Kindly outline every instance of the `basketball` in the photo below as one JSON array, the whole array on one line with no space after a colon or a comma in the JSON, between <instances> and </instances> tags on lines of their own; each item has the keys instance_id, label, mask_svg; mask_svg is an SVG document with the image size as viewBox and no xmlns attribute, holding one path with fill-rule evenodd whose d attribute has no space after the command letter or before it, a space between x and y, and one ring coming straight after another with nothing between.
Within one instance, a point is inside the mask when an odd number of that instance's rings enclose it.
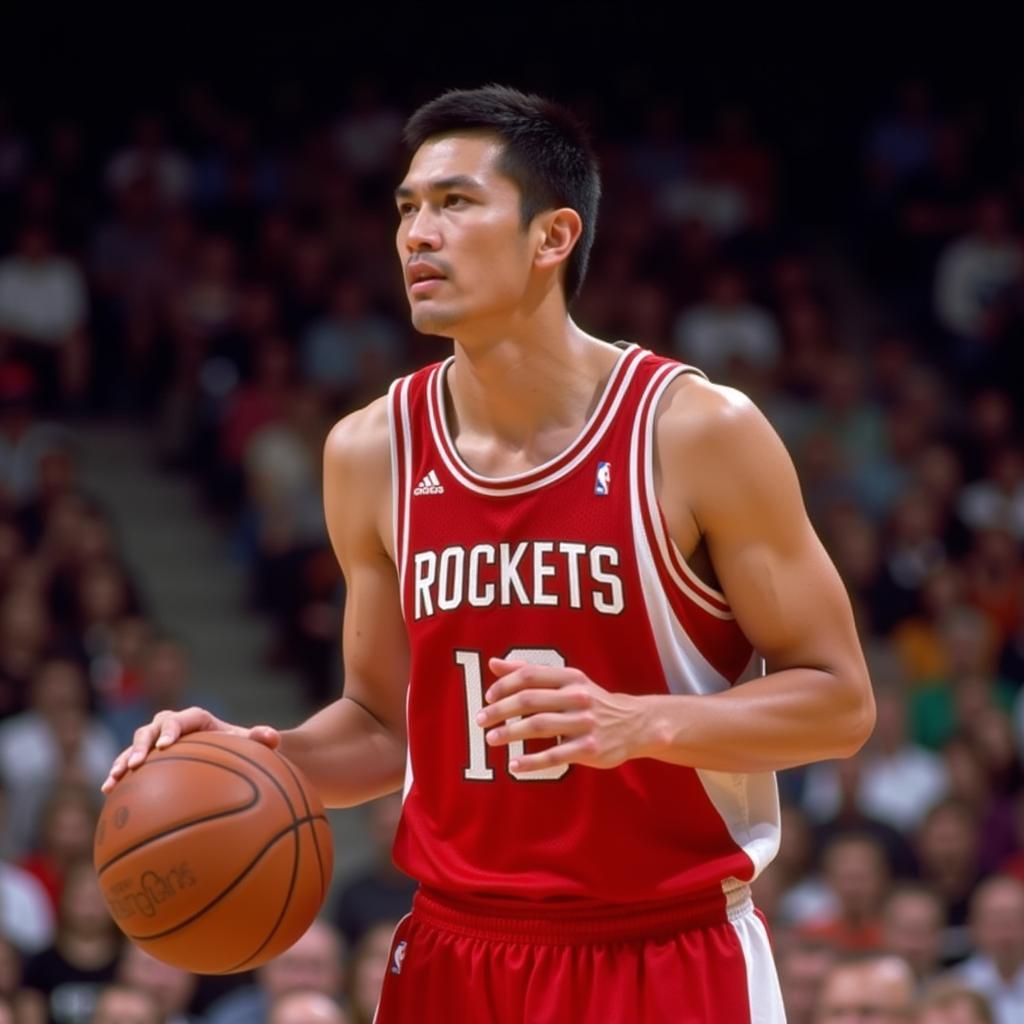
<instances>
[{"instance_id":1,"label":"basketball","mask_svg":"<svg viewBox=\"0 0 1024 1024\"><path fill-rule=\"evenodd\" d=\"M249 970L281 954L305 932L320 909L332 878L333 841L321 800L295 766L275 751L249 738L223 733L200 732L186 735L165 750L154 750L140 767L128 773L109 794L97 825L94 843L94 864L106 902L117 925L132 941L162 961L196 973L221 974Z\"/></svg>"}]
</instances>

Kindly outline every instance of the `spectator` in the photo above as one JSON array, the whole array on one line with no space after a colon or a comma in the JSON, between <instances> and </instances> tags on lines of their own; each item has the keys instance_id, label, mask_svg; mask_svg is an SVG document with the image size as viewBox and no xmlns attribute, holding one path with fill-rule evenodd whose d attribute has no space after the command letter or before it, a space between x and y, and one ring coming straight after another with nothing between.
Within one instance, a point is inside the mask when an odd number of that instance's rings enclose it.
<instances>
[{"instance_id":1,"label":"spectator","mask_svg":"<svg viewBox=\"0 0 1024 1024\"><path fill-rule=\"evenodd\" d=\"M994 876L981 883L971 899L970 916L971 937L976 952L956 970L957 975L966 985L984 995L991 1005L995 1024L1017 1024L1024 1019L1024 882L1009 876Z\"/></svg>"},{"instance_id":2,"label":"spectator","mask_svg":"<svg viewBox=\"0 0 1024 1024\"><path fill-rule=\"evenodd\" d=\"M187 651L180 641L168 634L158 634L149 638L141 658L139 691L134 698L108 707L104 717L112 730L120 747L129 747L135 730L141 725L151 720L154 714L161 709L180 709L195 703L220 708L216 697L202 692L195 687L191 673Z\"/></svg>"},{"instance_id":3,"label":"spectator","mask_svg":"<svg viewBox=\"0 0 1024 1024\"><path fill-rule=\"evenodd\" d=\"M917 592L904 590L902 599L897 598L894 604L902 604L901 613L892 617L888 634L909 684L916 686L950 675L951 670L951 653L947 645L946 625L963 604L965 587L962 572L950 562L944 560L928 571ZM978 657L985 663L988 656L981 650Z\"/></svg>"},{"instance_id":4,"label":"spectator","mask_svg":"<svg viewBox=\"0 0 1024 1024\"><path fill-rule=\"evenodd\" d=\"M400 362L401 335L394 321L373 310L371 296L365 284L355 276L346 276L337 280L330 292L330 305L326 316L314 322L303 337L300 361L303 377L333 399L351 402L355 397L365 395L367 381L376 382L382 375L376 368L381 365L391 368Z\"/></svg>"},{"instance_id":5,"label":"spectator","mask_svg":"<svg viewBox=\"0 0 1024 1024\"><path fill-rule=\"evenodd\" d=\"M674 350L678 357L699 367L713 379L724 379L732 373L738 363L763 374L770 373L777 367L780 356L779 331L770 313L751 303L748 296L748 287L743 274L734 268L724 268L716 273L709 283L706 301L679 316L673 331Z\"/></svg>"},{"instance_id":6,"label":"spectator","mask_svg":"<svg viewBox=\"0 0 1024 1024\"><path fill-rule=\"evenodd\" d=\"M89 689L81 666L75 661L52 657L41 664L33 679L29 710L0 723L0 775L7 783L10 799L8 827L3 838L5 850L19 855L25 853L37 832L43 808L52 788L59 782L73 782L98 787L118 749L115 739L107 728L89 716Z\"/></svg>"},{"instance_id":7,"label":"spectator","mask_svg":"<svg viewBox=\"0 0 1024 1024\"><path fill-rule=\"evenodd\" d=\"M23 362L12 360L0 361L0 508L16 509L28 505L36 498L41 481L44 460L64 444L64 432L53 424L40 422L33 413L37 389L35 372Z\"/></svg>"},{"instance_id":8,"label":"spectator","mask_svg":"<svg viewBox=\"0 0 1024 1024\"><path fill-rule=\"evenodd\" d=\"M1004 530L1019 542L1024 540L1024 449L1018 444L1006 444L992 453L989 460L986 477L970 484L962 491L958 505L958 512L963 522L972 530Z\"/></svg>"},{"instance_id":9,"label":"spectator","mask_svg":"<svg viewBox=\"0 0 1024 1024\"><path fill-rule=\"evenodd\" d=\"M862 759L860 755L835 762L835 775L838 786L838 799L835 812L831 818L817 823L816 836L821 847L827 848L835 838L844 838L856 833L869 839L881 849L890 873L900 876L906 876L914 871L914 859L910 844L904 834L892 826L867 815L860 807L858 796L861 790ZM813 792L808 788L804 796L813 797ZM813 810L813 800L808 807Z\"/></svg>"},{"instance_id":10,"label":"spectator","mask_svg":"<svg viewBox=\"0 0 1024 1024\"><path fill-rule=\"evenodd\" d=\"M858 807L865 816L886 823L902 832L914 831L929 807L945 796L949 785L945 767L940 757L911 741L907 734L906 698L903 692L890 685L875 688L877 716L876 728L869 745L859 757L859 779L856 798ZM806 775L805 803L817 820L826 820L835 816L839 810L840 794L839 767L836 762L823 762L808 767Z\"/></svg>"},{"instance_id":11,"label":"spectator","mask_svg":"<svg viewBox=\"0 0 1024 1024\"><path fill-rule=\"evenodd\" d=\"M26 960L24 980L27 1012L35 1012L39 1020L47 1014L51 1024L90 1024L103 986L113 982L121 943L121 935L110 918L91 861L82 861L67 872L61 900L56 937L52 946Z\"/></svg>"},{"instance_id":12,"label":"spectator","mask_svg":"<svg viewBox=\"0 0 1024 1024\"><path fill-rule=\"evenodd\" d=\"M954 340L954 358L961 368L970 371L990 369L992 348L1006 330L1012 294L1020 286L1024 260L1020 240L1014 232L1010 207L1005 196L991 192L979 199L975 207L973 228L971 232L950 243L941 254L936 272L934 300L937 320Z\"/></svg>"},{"instance_id":13,"label":"spectator","mask_svg":"<svg viewBox=\"0 0 1024 1024\"><path fill-rule=\"evenodd\" d=\"M941 123L933 111L931 89L923 79L913 78L901 84L894 109L876 119L869 129L865 154L868 179L872 188L880 194L889 194L898 186L931 165L934 158L937 131Z\"/></svg>"},{"instance_id":14,"label":"spectator","mask_svg":"<svg viewBox=\"0 0 1024 1024\"><path fill-rule=\"evenodd\" d=\"M929 810L915 836L921 879L931 887L944 904L948 923L943 938L942 959L948 963L964 958L970 948L966 930L970 895L979 879L979 838L975 811L970 805L954 797L948 797Z\"/></svg>"},{"instance_id":15,"label":"spectator","mask_svg":"<svg viewBox=\"0 0 1024 1024\"><path fill-rule=\"evenodd\" d=\"M23 958L17 947L5 938L0 935L0 998L13 1001L21 986L23 971Z\"/></svg>"},{"instance_id":16,"label":"spectator","mask_svg":"<svg viewBox=\"0 0 1024 1024\"><path fill-rule=\"evenodd\" d=\"M924 491L917 489L905 492L891 508L888 519L886 571L894 588L903 591L907 598L906 606L909 612L914 610L922 588L928 579L944 565L949 555L945 540L945 525L941 517L941 509L933 503Z\"/></svg>"},{"instance_id":17,"label":"spectator","mask_svg":"<svg viewBox=\"0 0 1024 1024\"><path fill-rule=\"evenodd\" d=\"M88 301L82 273L74 262L56 253L50 228L42 224L27 224L19 232L15 254L0 261L0 351L29 362L38 376L42 405L52 407L59 402L65 407L83 398L89 381L89 344L86 328Z\"/></svg>"},{"instance_id":18,"label":"spectator","mask_svg":"<svg viewBox=\"0 0 1024 1024\"><path fill-rule=\"evenodd\" d=\"M798 929L801 935L828 943L840 952L874 951L882 948L882 925L881 912L889 880L889 871L883 848L877 840L865 834L849 833L835 836L823 853L823 879L836 897L836 910L831 916L807 922Z\"/></svg>"},{"instance_id":19,"label":"spectator","mask_svg":"<svg viewBox=\"0 0 1024 1024\"><path fill-rule=\"evenodd\" d=\"M104 368L118 375L120 388L128 389L145 369L155 344L167 277L166 240L163 227L163 218L154 179L143 173L120 185L114 196L114 216L97 224L91 240L88 260L97 308L96 314L99 325L114 351L105 355Z\"/></svg>"},{"instance_id":20,"label":"spectator","mask_svg":"<svg viewBox=\"0 0 1024 1024\"><path fill-rule=\"evenodd\" d=\"M6 194L13 192L19 183L29 164L30 151L26 141L16 129L10 107L5 96L0 96L0 197L6 198Z\"/></svg>"},{"instance_id":21,"label":"spectator","mask_svg":"<svg viewBox=\"0 0 1024 1024\"><path fill-rule=\"evenodd\" d=\"M44 886L55 914L59 906L66 872L72 865L91 858L94 832L98 816L98 801L93 788L72 784L59 785L52 790L43 809L38 837L28 854L20 864Z\"/></svg>"},{"instance_id":22,"label":"spectator","mask_svg":"<svg viewBox=\"0 0 1024 1024\"><path fill-rule=\"evenodd\" d=\"M894 268L911 286L920 286L922 274L929 274L942 245L967 229L971 205L977 193L977 176L971 164L970 144L965 126L953 123L939 125L934 136L933 160L913 175L899 191L895 213L898 251L904 266ZM912 307L915 317L920 317L924 309L916 304Z\"/></svg>"},{"instance_id":23,"label":"spectator","mask_svg":"<svg viewBox=\"0 0 1024 1024\"><path fill-rule=\"evenodd\" d=\"M940 982L923 997L916 1019L916 1024L996 1024L989 1004L983 995L971 989L962 987L950 982Z\"/></svg>"},{"instance_id":24,"label":"spectator","mask_svg":"<svg viewBox=\"0 0 1024 1024\"><path fill-rule=\"evenodd\" d=\"M39 881L28 872L0 857L0 968L4 965L8 944L16 954L28 955L36 953L50 945L54 932L54 916L45 889ZM7 799L2 778L0 778L0 830L6 830L5 816ZM5 994L4 986L0 983L0 995Z\"/></svg>"},{"instance_id":25,"label":"spectator","mask_svg":"<svg viewBox=\"0 0 1024 1024\"><path fill-rule=\"evenodd\" d=\"M294 390L294 369L291 347L283 337L270 336L259 341L255 352L253 378L234 393L226 407L221 436L221 454L227 468L240 475L241 468L248 445L260 429L281 421Z\"/></svg>"},{"instance_id":26,"label":"spectator","mask_svg":"<svg viewBox=\"0 0 1024 1024\"><path fill-rule=\"evenodd\" d=\"M974 532L971 545L964 558L966 593L971 604L983 612L996 628L1000 649L1015 626L1024 600L1024 564L1022 560L1020 540L1003 527L990 528L978 527ZM1024 511L1024 474L1021 480L1022 511ZM1024 470L1024 450L1020 467Z\"/></svg>"},{"instance_id":27,"label":"spectator","mask_svg":"<svg viewBox=\"0 0 1024 1024\"><path fill-rule=\"evenodd\" d=\"M967 605L949 609L938 625L947 672L944 676L928 680L911 694L910 711L914 738L922 745L936 749L944 746L955 733L967 723L969 715L991 707L1010 714L1016 690L1008 681L999 679L995 674L1000 642L998 630L987 616Z\"/></svg>"},{"instance_id":28,"label":"spectator","mask_svg":"<svg viewBox=\"0 0 1024 1024\"><path fill-rule=\"evenodd\" d=\"M399 151L403 122L400 112L384 102L376 85L367 79L357 84L343 115L339 117L332 131L332 141L336 157L341 165L361 177L369 177L385 172L393 166Z\"/></svg>"},{"instance_id":29,"label":"spectator","mask_svg":"<svg viewBox=\"0 0 1024 1024\"><path fill-rule=\"evenodd\" d=\"M805 445L828 445L833 455L835 478L832 485L837 497L852 499L870 515L877 518L888 505L899 482L899 473L890 463L883 415L869 394L863 366L853 355L840 351L831 354L822 364L817 397L805 426ZM798 448L797 459L806 460L807 455Z\"/></svg>"},{"instance_id":30,"label":"spectator","mask_svg":"<svg viewBox=\"0 0 1024 1024\"><path fill-rule=\"evenodd\" d=\"M30 697L30 683L51 637L51 622L40 594L41 584L40 579L29 579L23 586L19 580L39 574L39 563L22 560L4 598L0 598L0 677L8 694L6 701L9 710L20 714L27 709L27 701ZM7 721L14 720L11 714L0 726L0 736ZM0 851L5 846L0 836ZM5 770L0 766L0 778Z\"/></svg>"},{"instance_id":31,"label":"spectator","mask_svg":"<svg viewBox=\"0 0 1024 1024\"><path fill-rule=\"evenodd\" d=\"M99 994L91 1024L167 1024L154 997L145 991L115 982L104 987Z\"/></svg>"},{"instance_id":32,"label":"spectator","mask_svg":"<svg viewBox=\"0 0 1024 1024\"><path fill-rule=\"evenodd\" d=\"M919 883L907 882L897 885L888 895L882 911L882 947L901 957L913 971L918 992L922 991L936 979L942 969L942 938L945 925L945 910L941 901L931 889Z\"/></svg>"},{"instance_id":33,"label":"spectator","mask_svg":"<svg viewBox=\"0 0 1024 1024\"><path fill-rule=\"evenodd\" d=\"M227 230L245 244L253 241L260 213L279 201L282 186L280 171L276 157L257 140L254 121L250 116L232 112L218 118L214 145L197 165L194 180L195 203L218 228Z\"/></svg>"},{"instance_id":34,"label":"spectator","mask_svg":"<svg viewBox=\"0 0 1024 1024\"><path fill-rule=\"evenodd\" d=\"M373 1024L385 973L389 968L393 938L398 924L396 920L378 922L366 931L353 952L347 978L347 987L352 1024Z\"/></svg>"},{"instance_id":35,"label":"spectator","mask_svg":"<svg viewBox=\"0 0 1024 1024\"><path fill-rule=\"evenodd\" d=\"M306 990L297 990L280 996L272 1003L267 1019L267 1024L348 1024L349 1018L337 1001L319 992Z\"/></svg>"},{"instance_id":36,"label":"spectator","mask_svg":"<svg viewBox=\"0 0 1024 1024\"><path fill-rule=\"evenodd\" d=\"M196 1024L196 1020L188 1011L196 992L198 979L194 974L158 960L136 944L129 942L123 946L116 974L119 983L147 993L159 1007L164 1024Z\"/></svg>"},{"instance_id":37,"label":"spectator","mask_svg":"<svg viewBox=\"0 0 1024 1024\"><path fill-rule=\"evenodd\" d=\"M914 976L906 962L893 954L880 953L841 960L832 967L824 981L814 1024L844 1024L848 1022L871 1020L900 1022L909 1020L914 1006Z\"/></svg>"},{"instance_id":38,"label":"spectator","mask_svg":"<svg viewBox=\"0 0 1024 1024\"><path fill-rule=\"evenodd\" d=\"M182 203L188 198L191 187L191 169L187 160L180 152L166 142L164 119L156 112L145 112L138 116L134 125L132 141L116 152L108 164L105 173L105 184L115 195L144 176L153 180L159 201L169 208Z\"/></svg>"},{"instance_id":39,"label":"spectator","mask_svg":"<svg viewBox=\"0 0 1024 1024\"><path fill-rule=\"evenodd\" d=\"M396 868L392 860L391 851L401 812L402 798L400 793L393 793L375 800L368 807L367 827L372 846L372 859L367 869L350 880L338 893L333 919L351 948L355 948L367 931L382 921L398 920L409 912L416 887L415 883Z\"/></svg>"},{"instance_id":40,"label":"spectator","mask_svg":"<svg viewBox=\"0 0 1024 1024\"><path fill-rule=\"evenodd\" d=\"M1017 687L1019 693L1024 686L1024 602L1022 602L1018 614L1017 620L1014 624L1000 654L998 667L1000 676L1009 680ZM1018 746L1024 751L1024 732L1018 732ZM1020 721L1020 714L1014 716Z\"/></svg>"},{"instance_id":41,"label":"spectator","mask_svg":"<svg viewBox=\"0 0 1024 1024\"><path fill-rule=\"evenodd\" d=\"M777 958L780 983L785 1007L787 1024L814 1024L824 980L836 961L837 953L831 945L818 940L804 939L791 933L780 937L777 946Z\"/></svg>"},{"instance_id":42,"label":"spectator","mask_svg":"<svg viewBox=\"0 0 1024 1024\"><path fill-rule=\"evenodd\" d=\"M343 940L330 924L318 919L292 947L256 970L254 983L238 989L223 997L210 1007L205 1018L206 1024L250 1024L254 1021L265 1020L269 1009L275 999L289 992L300 989L317 991L332 998L338 998L343 990L345 975Z\"/></svg>"}]
</instances>

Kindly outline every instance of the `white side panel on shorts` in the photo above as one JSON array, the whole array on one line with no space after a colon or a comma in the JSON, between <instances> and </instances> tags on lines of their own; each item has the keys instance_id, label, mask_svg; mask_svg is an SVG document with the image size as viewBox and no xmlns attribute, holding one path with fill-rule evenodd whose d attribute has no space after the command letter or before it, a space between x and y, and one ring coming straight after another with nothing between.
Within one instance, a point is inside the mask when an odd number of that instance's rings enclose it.
<instances>
[{"instance_id":1,"label":"white side panel on shorts","mask_svg":"<svg viewBox=\"0 0 1024 1024\"><path fill-rule=\"evenodd\" d=\"M748 999L751 1024L786 1024L786 1016L776 969L767 932L761 918L751 909L730 921L740 943L746 967Z\"/></svg>"}]
</instances>

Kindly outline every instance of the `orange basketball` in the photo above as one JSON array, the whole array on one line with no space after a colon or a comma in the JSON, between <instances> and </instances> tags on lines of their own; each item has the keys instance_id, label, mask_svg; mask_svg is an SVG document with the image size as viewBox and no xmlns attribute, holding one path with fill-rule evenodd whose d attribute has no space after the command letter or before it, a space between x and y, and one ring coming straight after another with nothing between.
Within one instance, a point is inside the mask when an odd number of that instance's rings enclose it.
<instances>
[{"instance_id":1,"label":"orange basketball","mask_svg":"<svg viewBox=\"0 0 1024 1024\"><path fill-rule=\"evenodd\" d=\"M332 837L321 800L297 769L284 757L254 740L229 734L200 732L187 735L165 750L152 752L142 766L123 777L105 801L94 839L94 864L107 905L116 923L132 941L163 961L197 973L216 974L248 970L282 953L306 931L321 907L334 869Z\"/></svg>"}]
</instances>

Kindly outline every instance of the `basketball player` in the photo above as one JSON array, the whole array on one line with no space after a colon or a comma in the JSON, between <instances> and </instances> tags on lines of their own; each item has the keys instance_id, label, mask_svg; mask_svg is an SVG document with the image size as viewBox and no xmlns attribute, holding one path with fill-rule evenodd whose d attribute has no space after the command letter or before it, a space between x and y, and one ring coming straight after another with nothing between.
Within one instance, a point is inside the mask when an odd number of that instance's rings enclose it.
<instances>
[{"instance_id":1,"label":"basketball player","mask_svg":"<svg viewBox=\"0 0 1024 1024\"><path fill-rule=\"evenodd\" d=\"M779 841L775 769L856 752L871 730L874 703L845 592L806 517L793 467L774 431L745 397L638 346L609 344L582 331L567 312L583 280L595 226L600 180L588 142L570 115L546 101L497 86L446 94L416 111L406 128L412 160L396 192L398 250L415 328L454 339L453 356L395 383L387 395L341 421L327 438L324 502L331 538L349 586L344 621L345 695L294 730L240 729L197 708L158 714L114 763L106 788L147 755L195 729L240 731L279 748L307 773L329 805L346 807L404 786L403 814L394 849L396 862L422 884L412 912L395 934L377 1021L604 1024L677 1021L772 1022L784 1019L765 929L751 904L748 882L772 859Z\"/></svg>"}]
</instances>

